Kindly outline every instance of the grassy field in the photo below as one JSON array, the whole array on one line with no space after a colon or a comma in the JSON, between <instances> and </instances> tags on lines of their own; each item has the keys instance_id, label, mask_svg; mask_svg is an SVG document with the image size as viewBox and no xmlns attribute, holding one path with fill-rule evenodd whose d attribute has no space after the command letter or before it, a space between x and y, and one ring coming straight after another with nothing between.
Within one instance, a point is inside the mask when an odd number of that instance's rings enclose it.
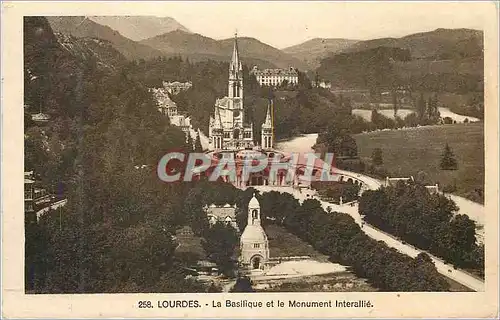
<instances>
[{"instance_id":1,"label":"grassy field","mask_svg":"<svg viewBox=\"0 0 500 320\"><path fill-rule=\"evenodd\" d=\"M477 189L484 190L484 142L483 123L472 123L468 124L461 124L423 127L413 130L383 131L355 135L359 154L364 160L370 160L373 149L380 148L383 154L383 167L393 176L410 176L419 177L432 184L438 183L441 188L448 185L456 184L456 194L478 202L483 202L483 197L474 191ZM458 170L450 171L441 170L439 165L446 142L450 146L458 163Z\"/></svg>"},{"instance_id":2,"label":"grassy field","mask_svg":"<svg viewBox=\"0 0 500 320\"><path fill-rule=\"evenodd\" d=\"M294 235L290 233L285 229L279 226L271 224L264 227L266 233L268 237L270 252L271 257L300 256L309 256L313 259L324 262L328 261L328 256L322 254L316 251L313 247Z\"/></svg>"}]
</instances>

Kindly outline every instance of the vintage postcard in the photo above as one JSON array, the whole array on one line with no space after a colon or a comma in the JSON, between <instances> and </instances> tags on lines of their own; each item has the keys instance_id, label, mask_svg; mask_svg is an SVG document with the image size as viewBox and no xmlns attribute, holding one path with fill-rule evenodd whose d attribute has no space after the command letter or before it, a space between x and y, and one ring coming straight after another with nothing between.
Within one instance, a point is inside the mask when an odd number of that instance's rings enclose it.
<instances>
[{"instance_id":1,"label":"vintage postcard","mask_svg":"<svg viewBox=\"0 0 500 320\"><path fill-rule=\"evenodd\" d=\"M498 317L498 2L404 2L278 1L52 2L4 1L2 7L2 314L7 318L313 318Z\"/></svg>"}]
</instances>

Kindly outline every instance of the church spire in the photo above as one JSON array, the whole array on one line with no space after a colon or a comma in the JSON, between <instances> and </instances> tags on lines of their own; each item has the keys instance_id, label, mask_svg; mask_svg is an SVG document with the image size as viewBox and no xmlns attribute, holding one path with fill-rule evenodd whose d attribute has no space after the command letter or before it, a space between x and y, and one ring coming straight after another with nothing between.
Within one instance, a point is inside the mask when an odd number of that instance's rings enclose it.
<instances>
[{"instance_id":1,"label":"church spire","mask_svg":"<svg viewBox=\"0 0 500 320\"><path fill-rule=\"evenodd\" d=\"M237 32L235 33L233 51L232 58L230 66L230 70L235 72L236 74L243 69L239 58L239 54L237 36Z\"/></svg>"},{"instance_id":2,"label":"church spire","mask_svg":"<svg viewBox=\"0 0 500 320\"><path fill-rule=\"evenodd\" d=\"M270 105L268 104L266 116L265 121L262 126L264 128L270 128L272 127L272 123L270 111Z\"/></svg>"},{"instance_id":3,"label":"church spire","mask_svg":"<svg viewBox=\"0 0 500 320\"><path fill-rule=\"evenodd\" d=\"M265 121L264 122L261 127L262 128L261 133L261 145L263 149L272 149L273 147L273 120L272 116L273 108L273 104L272 99L269 105L268 103L268 105L267 112Z\"/></svg>"},{"instance_id":4,"label":"church spire","mask_svg":"<svg viewBox=\"0 0 500 320\"><path fill-rule=\"evenodd\" d=\"M219 107L217 105L215 108L214 117L213 128L217 129L221 129L222 127L221 119L219 111Z\"/></svg>"}]
</instances>

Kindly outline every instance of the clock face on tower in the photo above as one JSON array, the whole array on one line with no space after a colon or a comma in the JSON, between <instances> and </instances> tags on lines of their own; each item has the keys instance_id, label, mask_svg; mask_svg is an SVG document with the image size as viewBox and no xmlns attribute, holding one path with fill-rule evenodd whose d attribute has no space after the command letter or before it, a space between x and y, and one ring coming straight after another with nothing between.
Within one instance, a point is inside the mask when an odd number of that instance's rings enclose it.
<instances>
[{"instance_id":1,"label":"clock face on tower","mask_svg":"<svg viewBox=\"0 0 500 320\"><path fill-rule=\"evenodd\" d=\"M235 118L239 117L240 115L240 111L236 111L238 110L234 111L233 116Z\"/></svg>"}]
</instances>

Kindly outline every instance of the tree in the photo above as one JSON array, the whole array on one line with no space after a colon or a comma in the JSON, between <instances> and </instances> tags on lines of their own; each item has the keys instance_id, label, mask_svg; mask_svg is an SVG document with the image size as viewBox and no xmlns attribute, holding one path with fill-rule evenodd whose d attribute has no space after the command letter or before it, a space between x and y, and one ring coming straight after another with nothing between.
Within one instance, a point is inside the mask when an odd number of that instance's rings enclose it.
<instances>
[{"instance_id":1,"label":"tree","mask_svg":"<svg viewBox=\"0 0 500 320\"><path fill-rule=\"evenodd\" d=\"M187 144L186 142L188 149L188 151L192 151L194 149L194 145L193 140L190 134L188 134L187 137Z\"/></svg>"},{"instance_id":2,"label":"tree","mask_svg":"<svg viewBox=\"0 0 500 320\"><path fill-rule=\"evenodd\" d=\"M383 164L382 151L380 148L375 148L372 153L372 163L375 165L381 165Z\"/></svg>"},{"instance_id":3,"label":"tree","mask_svg":"<svg viewBox=\"0 0 500 320\"><path fill-rule=\"evenodd\" d=\"M410 127L415 127L419 124L418 115L415 113L411 113L406 116L405 115L404 122L405 126Z\"/></svg>"},{"instance_id":4,"label":"tree","mask_svg":"<svg viewBox=\"0 0 500 320\"><path fill-rule=\"evenodd\" d=\"M427 118L431 124L434 124L439 122L440 118L440 114L438 110L438 101L437 94L432 95L434 96L428 98L427 107Z\"/></svg>"},{"instance_id":5,"label":"tree","mask_svg":"<svg viewBox=\"0 0 500 320\"><path fill-rule=\"evenodd\" d=\"M453 153L451 149L447 143L445 147L440 163L440 168L443 170L456 170L458 166L457 162Z\"/></svg>"},{"instance_id":6,"label":"tree","mask_svg":"<svg viewBox=\"0 0 500 320\"><path fill-rule=\"evenodd\" d=\"M394 117L396 118L398 109L398 102L397 93L396 89L393 89L392 92L392 101L394 113Z\"/></svg>"},{"instance_id":7,"label":"tree","mask_svg":"<svg viewBox=\"0 0 500 320\"><path fill-rule=\"evenodd\" d=\"M416 260L420 262L430 263L434 264L434 263L431 258L427 253L423 252L421 252L415 257L415 261Z\"/></svg>"},{"instance_id":8,"label":"tree","mask_svg":"<svg viewBox=\"0 0 500 320\"><path fill-rule=\"evenodd\" d=\"M246 277L239 277L236 282L232 289L231 288L230 292L255 292L255 291L252 287L252 283L250 279L251 278L244 276Z\"/></svg>"},{"instance_id":9,"label":"tree","mask_svg":"<svg viewBox=\"0 0 500 320\"><path fill-rule=\"evenodd\" d=\"M210 285L207 290L208 293L217 293L222 292L221 288L219 286L215 285L216 284L212 281Z\"/></svg>"},{"instance_id":10,"label":"tree","mask_svg":"<svg viewBox=\"0 0 500 320\"><path fill-rule=\"evenodd\" d=\"M203 247L210 259L218 265L220 270L226 275L231 276L233 271L234 265L232 257L233 257L238 241L238 237L234 228L221 222L218 222L204 233L204 239L202 242Z\"/></svg>"},{"instance_id":11,"label":"tree","mask_svg":"<svg viewBox=\"0 0 500 320\"><path fill-rule=\"evenodd\" d=\"M421 93L419 98L416 103L416 109L419 122L419 124L423 125L426 119L426 104L423 93Z\"/></svg>"},{"instance_id":12,"label":"tree","mask_svg":"<svg viewBox=\"0 0 500 320\"><path fill-rule=\"evenodd\" d=\"M345 136L344 136L341 142L340 149L340 155L345 157L349 157L352 158L357 157L358 154L356 141L352 136L348 135L347 135Z\"/></svg>"}]
</instances>

